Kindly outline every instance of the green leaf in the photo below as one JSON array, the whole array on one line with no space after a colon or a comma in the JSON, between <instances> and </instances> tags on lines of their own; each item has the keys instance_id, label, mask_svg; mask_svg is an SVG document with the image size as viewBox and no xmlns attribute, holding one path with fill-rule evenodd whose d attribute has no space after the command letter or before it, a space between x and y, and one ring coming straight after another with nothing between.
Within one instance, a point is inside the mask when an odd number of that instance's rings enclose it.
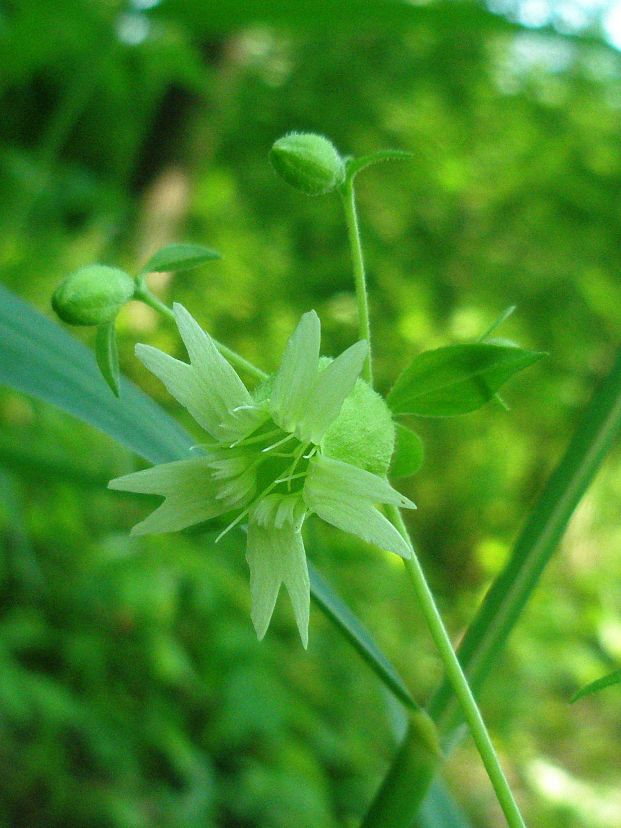
<instances>
[{"instance_id":1,"label":"green leaf","mask_svg":"<svg viewBox=\"0 0 621 828\"><path fill-rule=\"evenodd\" d=\"M387 401L395 414L411 414L423 416L455 416L470 412L480 407L493 398L498 390L511 376L542 358L544 353L487 343L474 343L462 345L454 345L420 353L401 375L388 395Z\"/></svg>"},{"instance_id":2,"label":"green leaf","mask_svg":"<svg viewBox=\"0 0 621 828\"><path fill-rule=\"evenodd\" d=\"M119 398L120 390L120 377L118 351L116 339L115 322L111 322L98 326L97 330L95 352L97 363L102 374L115 396Z\"/></svg>"},{"instance_id":3,"label":"green leaf","mask_svg":"<svg viewBox=\"0 0 621 828\"><path fill-rule=\"evenodd\" d=\"M49 402L104 432L152 463L157 464L185 458L196 441L161 408L126 379L121 377L122 399L111 397L103 384L93 356L88 349L51 321L0 285L0 383ZM372 669L403 704L414 710L418 709L404 682L354 614L323 578L311 569L311 593L317 604L339 628Z\"/></svg>"},{"instance_id":4,"label":"green leaf","mask_svg":"<svg viewBox=\"0 0 621 828\"><path fill-rule=\"evenodd\" d=\"M414 432L400 423L395 423L395 435L396 439L395 450L390 471L390 476L397 479L410 476L416 473L422 465L424 457L424 447L421 438Z\"/></svg>"},{"instance_id":5,"label":"green leaf","mask_svg":"<svg viewBox=\"0 0 621 828\"><path fill-rule=\"evenodd\" d=\"M357 158L348 159L346 166L346 178L350 181L354 179L357 174L368 167L382 162L408 160L414 157L414 153L407 151L390 149L375 152L371 154Z\"/></svg>"},{"instance_id":6,"label":"green leaf","mask_svg":"<svg viewBox=\"0 0 621 828\"><path fill-rule=\"evenodd\" d=\"M171 244L162 248L153 255L142 269L140 273L161 272L176 272L191 269L212 260L222 258L219 253L203 246L194 244Z\"/></svg>"},{"instance_id":7,"label":"green leaf","mask_svg":"<svg viewBox=\"0 0 621 828\"><path fill-rule=\"evenodd\" d=\"M621 683L621 669L619 669L583 687L572 697L571 702L572 704L583 697L590 695L610 686Z\"/></svg>"}]
</instances>

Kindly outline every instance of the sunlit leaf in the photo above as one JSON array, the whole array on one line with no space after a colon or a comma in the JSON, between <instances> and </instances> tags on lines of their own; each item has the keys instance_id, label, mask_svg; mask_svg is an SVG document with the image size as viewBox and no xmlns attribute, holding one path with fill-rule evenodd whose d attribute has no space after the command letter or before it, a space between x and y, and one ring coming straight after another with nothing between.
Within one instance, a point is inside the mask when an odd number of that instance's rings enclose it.
<instances>
[{"instance_id":1,"label":"sunlit leaf","mask_svg":"<svg viewBox=\"0 0 621 828\"><path fill-rule=\"evenodd\" d=\"M542 358L544 353L487 343L473 343L446 347L420 353L400 376L388 396L387 401L395 414L411 414L425 416L453 416L468 413L480 407L493 398L500 387L512 376Z\"/></svg>"}]
</instances>

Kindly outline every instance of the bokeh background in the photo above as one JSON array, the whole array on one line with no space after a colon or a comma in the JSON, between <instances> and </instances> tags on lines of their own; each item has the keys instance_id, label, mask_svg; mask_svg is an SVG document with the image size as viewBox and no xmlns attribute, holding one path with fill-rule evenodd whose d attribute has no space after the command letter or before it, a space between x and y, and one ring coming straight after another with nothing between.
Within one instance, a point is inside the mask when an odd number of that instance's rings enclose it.
<instances>
[{"instance_id":1,"label":"bokeh background","mask_svg":"<svg viewBox=\"0 0 621 828\"><path fill-rule=\"evenodd\" d=\"M519 306L501 333L550 356L514 380L503 394L512 411L492 405L464 418L418 422L426 447L425 465L403 488L420 506L410 522L448 627L457 640L504 561L531 504L566 445L599 378L610 365L621 327L621 13L617 7L578 0L494 0L484 3L281 2L169 0L3 0L0 4L0 260L2 282L52 318L49 296L65 273L96 260L137 271L153 251L171 240L201 242L222 252L224 259L183 275L151 277L151 285L165 300L181 300L211 333L270 371L300 313L314 307L322 317L325 353L337 353L356 338L355 307L345 233L338 198L306 199L277 179L266 160L271 142L290 129L322 131L347 155L395 147L413 151L412 162L374 167L358 179L359 205L369 273L378 385L385 391L410 357L424 349L477 338L510 303ZM403 725L402 715L348 645L317 611L313 611L308 654L299 645L286 599L280 601L267 639L259 645L250 626L247 575L240 535L214 547L210 533L129 540L128 533L148 504L106 491L106 481L138 463L125 449L50 407L5 389L0 394L0 825L8 827L330 828L356 826L387 768ZM572 707L567 702L577 688L621 664L621 454L615 451L587 495L482 697L483 710L528 822L541 828L615 828L621 824L621 691L613 687ZM442 672L398 561L316 524L307 543L313 561L351 603L424 704ZM133 357L133 343L143 340L183 356L173 327L134 302L119 317L122 369L191 429L195 428ZM447 783L474 828L503 824L480 763L466 740L446 766ZM92 346L92 331L76 334Z\"/></svg>"}]
</instances>

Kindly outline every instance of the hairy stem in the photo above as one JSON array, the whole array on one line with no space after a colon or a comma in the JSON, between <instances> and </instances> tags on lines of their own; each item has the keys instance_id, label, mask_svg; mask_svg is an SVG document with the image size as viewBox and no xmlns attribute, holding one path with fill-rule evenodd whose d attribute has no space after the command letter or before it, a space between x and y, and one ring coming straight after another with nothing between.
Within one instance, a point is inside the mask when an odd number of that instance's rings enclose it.
<instances>
[{"instance_id":1,"label":"hairy stem","mask_svg":"<svg viewBox=\"0 0 621 828\"><path fill-rule=\"evenodd\" d=\"M369 347L368 354L362 372L364 378L372 387L373 381L371 347L370 324L365 270L357 212L355 200L353 177L347 177L340 191L343 204L351 254L357 301L360 339L367 339Z\"/></svg>"},{"instance_id":2,"label":"hairy stem","mask_svg":"<svg viewBox=\"0 0 621 828\"><path fill-rule=\"evenodd\" d=\"M388 507L389 516L412 550L412 558L405 561L406 568L413 584L415 593L433 639L443 663L446 675L460 704L463 714L489 777L508 824L512 828L525 828L524 822L499 762L484 722L467 680L460 665L434 600L400 512L397 507Z\"/></svg>"}]
</instances>

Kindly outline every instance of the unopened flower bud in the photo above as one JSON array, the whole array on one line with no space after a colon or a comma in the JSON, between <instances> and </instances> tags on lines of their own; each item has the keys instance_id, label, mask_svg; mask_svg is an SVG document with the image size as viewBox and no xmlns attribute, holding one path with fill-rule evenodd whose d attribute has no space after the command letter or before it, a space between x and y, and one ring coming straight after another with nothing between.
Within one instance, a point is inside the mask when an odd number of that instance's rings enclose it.
<instances>
[{"instance_id":1,"label":"unopened flower bud","mask_svg":"<svg viewBox=\"0 0 621 828\"><path fill-rule=\"evenodd\" d=\"M390 411L382 397L378 394L362 379L358 379L351 394L345 399L338 417L332 424L324 436L323 447L326 454L381 476L387 474L395 444L395 429Z\"/></svg>"},{"instance_id":2,"label":"unopened flower bud","mask_svg":"<svg viewBox=\"0 0 621 828\"><path fill-rule=\"evenodd\" d=\"M343 160L332 143L325 137L312 133L291 133L275 141L270 151L270 160L276 172L290 185L308 195L321 195L331 192L343 182L345 175L345 169Z\"/></svg>"},{"instance_id":3,"label":"unopened flower bud","mask_svg":"<svg viewBox=\"0 0 621 828\"><path fill-rule=\"evenodd\" d=\"M62 320L73 325L98 325L112 321L122 306L133 297L135 287L134 280L122 270L104 265L96 264L84 267L71 274L58 286L52 298L52 306Z\"/></svg>"}]
</instances>

